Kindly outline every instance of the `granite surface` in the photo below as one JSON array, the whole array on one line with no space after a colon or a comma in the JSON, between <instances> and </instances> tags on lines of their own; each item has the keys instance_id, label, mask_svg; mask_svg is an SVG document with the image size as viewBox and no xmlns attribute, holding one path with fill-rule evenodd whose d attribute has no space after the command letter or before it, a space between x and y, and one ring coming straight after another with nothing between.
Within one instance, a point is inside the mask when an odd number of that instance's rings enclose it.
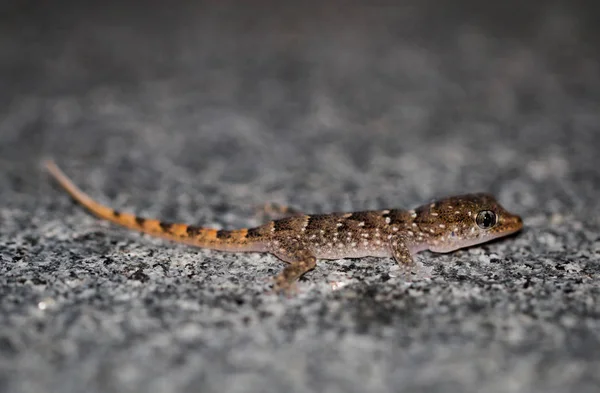
<instances>
[{"instance_id":1,"label":"granite surface","mask_svg":"<svg viewBox=\"0 0 600 393\"><path fill-rule=\"evenodd\" d=\"M597 392L600 386L600 168L600 30L593 2L463 2L400 2L367 6L354 2L255 2L150 2L137 6L114 2L7 2L0 14L0 392L412 392ZM266 293L268 281L284 264L270 255L209 252L140 235L98 220L72 203L41 170L40 161L52 156L85 191L118 210L225 229L259 224L256 209L267 201L287 204L311 212L414 206L440 196L473 191L492 191L508 209L523 215L526 228L518 236L450 254L421 253L418 262L432 274L406 282L391 259L370 258L322 262L301 280L299 296L284 299Z\"/></svg>"}]
</instances>

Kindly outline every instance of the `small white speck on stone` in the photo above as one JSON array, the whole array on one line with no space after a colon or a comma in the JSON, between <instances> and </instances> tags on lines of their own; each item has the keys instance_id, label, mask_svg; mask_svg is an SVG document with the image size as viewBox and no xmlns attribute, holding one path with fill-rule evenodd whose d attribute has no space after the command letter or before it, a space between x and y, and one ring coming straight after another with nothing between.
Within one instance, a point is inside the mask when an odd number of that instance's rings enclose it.
<instances>
[{"instance_id":1,"label":"small white speck on stone","mask_svg":"<svg viewBox=\"0 0 600 393\"><path fill-rule=\"evenodd\" d=\"M310 239L315 239L316 238L316 234L314 234L310 236Z\"/></svg>"},{"instance_id":2,"label":"small white speck on stone","mask_svg":"<svg viewBox=\"0 0 600 393\"><path fill-rule=\"evenodd\" d=\"M470 231L472 233L476 232L475 231L475 227L472 227Z\"/></svg>"},{"instance_id":3,"label":"small white speck on stone","mask_svg":"<svg viewBox=\"0 0 600 393\"><path fill-rule=\"evenodd\" d=\"M393 228L392 226L392 230L395 232L396 232L400 229L399 228L394 226Z\"/></svg>"},{"instance_id":4,"label":"small white speck on stone","mask_svg":"<svg viewBox=\"0 0 600 393\"><path fill-rule=\"evenodd\" d=\"M332 242L328 242L327 245L330 247L332 247L333 243L332 245Z\"/></svg>"},{"instance_id":5,"label":"small white speck on stone","mask_svg":"<svg viewBox=\"0 0 600 393\"><path fill-rule=\"evenodd\" d=\"M435 231L432 227L431 229L430 227L429 232L433 234L434 232L435 234Z\"/></svg>"},{"instance_id":6,"label":"small white speck on stone","mask_svg":"<svg viewBox=\"0 0 600 393\"><path fill-rule=\"evenodd\" d=\"M368 233L364 233L360 235L365 238L369 238L369 234Z\"/></svg>"},{"instance_id":7,"label":"small white speck on stone","mask_svg":"<svg viewBox=\"0 0 600 393\"><path fill-rule=\"evenodd\" d=\"M436 216L436 218L439 214L436 212L433 212L429 213L433 216Z\"/></svg>"},{"instance_id":8,"label":"small white speck on stone","mask_svg":"<svg viewBox=\"0 0 600 393\"><path fill-rule=\"evenodd\" d=\"M431 203L430 206L431 209L435 208L436 204L435 203Z\"/></svg>"},{"instance_id":9,"label":"small white speck on stone","mask_svg":"<svg viewBox=\"0 0 600 393\"><path fill-rule=\"evenodd\" d=\"M412 227L415 227L416 229L417 225L416 223L412 223Z\"/></svg>"},{"instance_id":10,"label":"small white speck on stone","mask_svg":"<svg viewBox=\"0 0 600 393\"><path fill-rule=\"evenodd\" d=\"M440 229L441 228L445 228L447 226L444 224L439 224Z\"/></svg>"},{"instance_id":11,"label":"small white speck on stone","mask_svg":"<svg viewBox=\"0 0 600 393\"><path fill-rule=\"evenodd\" d=\"M351 247L356 248L357 244L356 242L352 242L351 245Z\"/></svg>"},{"instance_id":12,"label":"small white speck on stone","mask_svg":"<svg viewBox=\"0 0 600 393\"><path fill-rule=\"evenodd\" d=\"M385 220L386 224L390 224L391 220L391 219L390 217L386 217Z\"/></svg>"},{"instance_id":13,"label":"small white speck on stone","mask_svg":"<svg viewBox=\"0 0 600 393\"><path fill-rule=\"evenodd\" d=\"M470 211L467 212L467 213L470 218L472 216L472 212Z\"/></svg>"},{"instance_id":14,"label":"small white speck on stone","mask_svg":"<svg viewBox=\"0 0 600 393\"><path fill-rule=\"evenodd\" d=\"M54 299L50 298L46 298L38 302L37 306L39 310L43 311L48 309L49 308L54 306L56 302L55 301Z\"/></svg>"},{"instance_id":15,"label":"small white speck on stone","mask_svg":"<svg viewBox=\"0 0 600 393\"><path fill-rule=\"evenodd\" d=\"M320 231L321 234L324 234L325 232L322 228Z\"/></svg>"},{"instance_id":16,"label":"small white speck on stone","mask_svg":"<svg viewBox=\"0 0 600 393\"><path fill-rule=\"evenodd\" d=\"M340 222L336 223L337 228L338 227L341 227L343 224Z\"/></svg>"},{"instance_id":17,"label":"small white speck on stone","mask_svg":"<svg viewBox=\"0 0 600 393\"><path fill-rule=\"evenodd\" d=\"M339 247L337 248L343 248L344 246L344 244L340 243L339 242L337 246Z\"/></svg>"},{"instance_id":18,"label":"small white speck on stone","mask_svg":"<svg viewBox=\"0 0 600 393\"><path fill-rule=\"evenodd\" d=\"M381 241L380 240L376 240L376 244L379 245L381 244Z\"/></svg>"},{"instance_id":19,"label":"small white speck on stone","mask_svg":"<svg viewBox=\"0 0 600 393\"><path fill-rule=\"evenodd\" d=\"M461 213L460 212L459 210L455 210L454 213L455 214L457 215Z\"/></svg>"},{"instance_id":20,"label":"small white speck on stone","mask_svg":"<svg viewBox=\"0 0 600 393\"><path fill-rule=\"evenodd\" d=\"M358 223L359 228L360 227L362 227L366 224L365 223L361 221L361 222Z\"/></svg>"},{"instance_id":21,"label":"small white speck on stone","mask_svg":"<svg viewBox=\"0 0 600 393\"><path fill-rule=\"evenodd\" d=\"M389 235L388 234L387 239L391 239L392 237L392 235Z\"/></svg>"},{"instance_id":22,"label":"small white speck on stone","mask_svg":"<svg viewBox=\"0 0 600 393\"><path fill-rule=\"evenodd\" d=\"M406 232L411 236L414 236L414 232L409 230L409 231Z\"/></svg>"},{"instance_id":23,"label":"small white speck on stone","mask_svg":"<svg viewBox=\"0 0 600 393\"><path fill-rule=\"evenodd\" d=\"M384 215L391 213L390 212L390 210L383 210L382 213Z\"/></svg>"}]
</instances>

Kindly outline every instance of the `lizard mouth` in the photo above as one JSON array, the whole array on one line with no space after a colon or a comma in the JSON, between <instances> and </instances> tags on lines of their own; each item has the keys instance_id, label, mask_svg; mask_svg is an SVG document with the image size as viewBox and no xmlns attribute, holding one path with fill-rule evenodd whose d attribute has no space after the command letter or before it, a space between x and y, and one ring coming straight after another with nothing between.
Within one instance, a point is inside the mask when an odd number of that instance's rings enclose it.
<instances>
[{"instance_id":1,"label":"lizard mouth","mask_svg":"<svg viewBox=\"0 0 600 393\"><path fill-rule=\"evenodd\" d=\"M523 221L521 217L516 215L511 215L503 219L502 226L504 228L500 230L501 233L510 234L515 233L519 231L523 228Z\"/></svg>"}]
</instances>

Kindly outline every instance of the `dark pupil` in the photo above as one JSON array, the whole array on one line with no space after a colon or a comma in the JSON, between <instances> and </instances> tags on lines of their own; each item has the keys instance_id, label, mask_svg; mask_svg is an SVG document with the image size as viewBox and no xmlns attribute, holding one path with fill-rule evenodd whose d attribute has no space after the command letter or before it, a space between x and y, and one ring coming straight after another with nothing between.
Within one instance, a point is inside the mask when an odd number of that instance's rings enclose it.
<instances>
[{"instance_id":1,"label":"dark pupil","mask_svg":"<svg viewBox=\"0 0 600 393\"><path fill-rule=\"evenodd\" d=\"M486 229L492 227L496 222L496 215L491 211L481 211L477 216L476 221L478 226L484 229Z\"/></svg>"}]
</instances>

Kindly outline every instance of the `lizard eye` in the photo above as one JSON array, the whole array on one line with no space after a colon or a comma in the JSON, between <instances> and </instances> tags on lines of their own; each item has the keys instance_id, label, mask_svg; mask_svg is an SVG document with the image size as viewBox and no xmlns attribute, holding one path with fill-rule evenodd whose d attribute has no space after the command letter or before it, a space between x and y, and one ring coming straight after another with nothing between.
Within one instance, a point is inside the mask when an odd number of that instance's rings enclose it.
<instances>
[{"instance_id":1,"label":"lizard eye","mask_svg":"<svg viewBox=\"0 0 600 393\"><path fill-rule=\"evenodd\" d=\"M496 214L492 211L487 210L483 210L478 213L476 218L476 222L479 227L483 229L488 229L492 227L496 224L497 220Z\"/></svg>"}]
</instances>

